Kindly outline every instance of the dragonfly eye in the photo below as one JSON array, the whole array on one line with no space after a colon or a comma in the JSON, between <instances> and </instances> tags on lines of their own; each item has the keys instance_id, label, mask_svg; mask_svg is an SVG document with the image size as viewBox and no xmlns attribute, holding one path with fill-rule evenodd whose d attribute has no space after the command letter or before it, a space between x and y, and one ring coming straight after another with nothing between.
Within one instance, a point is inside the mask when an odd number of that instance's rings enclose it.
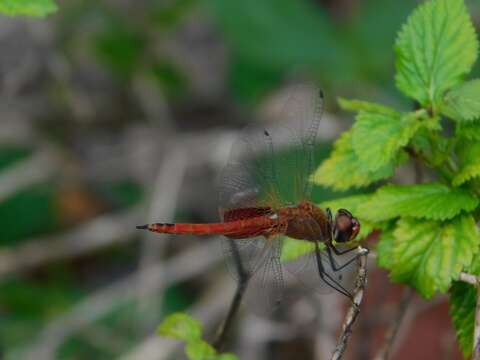
<instances>
[{"instance_id":1,"label":"dragonfly eye","mask_svg":"<svg viewBox=\"0 0 480 360\"><path fill-rule=\"evenodd\" d=\"M344 209L340 209L337 213L335 218L334 231L333 233L335 241L340 243L343 242L347 242L352 240L356 237L360 230L360 224L358 220L353 217L351 213Z\"/></svg>"}]
</instances>

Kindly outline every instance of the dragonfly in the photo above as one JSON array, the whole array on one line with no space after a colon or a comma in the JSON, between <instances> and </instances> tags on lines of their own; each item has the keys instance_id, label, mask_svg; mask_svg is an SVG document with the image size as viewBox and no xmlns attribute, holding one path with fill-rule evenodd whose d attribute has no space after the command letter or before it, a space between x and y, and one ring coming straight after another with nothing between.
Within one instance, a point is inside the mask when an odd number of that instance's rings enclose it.
<instances>
[{"instance_id":1,"label":"dragonfly","mask_svg":"<svg viewBox=\"0 0 480 360\"><path fill-rule=\"evenodd\" d=\"M280 112L284 120L267 127L247 126L233 144L228 162L220 176L219 197L220 222L211 223L155 223L137 226L137 228L164 234L209 236L222 235L222 247L232 273L238 280L239 260L243 271L255 284L248 286L255 288L257 302L267 302L270 308L278 306L282 300L285 284L285 270L293 274L310 288L323 292L333 289L353 300L352 294L343 281L342 270L355 261L355 255L341 265L338 260L340 256L357 248L340 246L355 239L360 230L360 222L347 209L339 209L334 217L330 209L322 209L311 201L312 185L310 177L315 169L315 151L317 135L323 111L324 94L314 85L295 86ZM312 250L287 266L281 261L282 248L286 237L310 243ZM281 174L283 168L283 178L288 177L292 186L285 191Z\"/></svg>"}]
</instances>

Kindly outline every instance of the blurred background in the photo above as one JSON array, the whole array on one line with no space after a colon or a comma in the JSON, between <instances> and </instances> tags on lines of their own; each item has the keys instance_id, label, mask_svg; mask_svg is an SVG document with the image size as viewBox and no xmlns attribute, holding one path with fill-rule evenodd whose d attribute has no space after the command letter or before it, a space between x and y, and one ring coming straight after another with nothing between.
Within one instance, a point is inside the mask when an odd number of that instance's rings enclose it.
<instances>
[{"instance_id":1,"label":"blurred background","mask_svg":"<svg viewBox=\"0 0 480 360\"><path fill-rule=\"evenodd\" d=\"M317 163L328 155L333 141L352 123L351 115L338 111L337 96L382 102L406 110L413 106L394 89L393 45L397 30L419 1L375 0L109 0L58 1L59 11L45 19L0 17L0 359L182 359L181 344L155 336L155 328L166 314L184 309L203 321L210 342L225 315L235 286L223 263L218 239L151 235L135 229L135 225L160 221L206 222L217 220L216 179L226 162L232 142L245 125L276 121L274 116L293 83L312 81L318 83L326 95L326 112L320 128ZM341 295L329 294L286 322L276 324L243 311L237 319L227 349L244 359L327 359L334 345L347 305ZM393 350L393 359L460 359L444 297L438 296L428 303L413 295ZM385 330L396 315L402 298L410 297L403 287L391 285L385 272L377 268L372 258L366 298L345 358L372 359L381 346ZM314 198L317 202L343 195L317 187ZM467 1L476 24L480 25L480 5Z\"/></svg>"}]
</instances>

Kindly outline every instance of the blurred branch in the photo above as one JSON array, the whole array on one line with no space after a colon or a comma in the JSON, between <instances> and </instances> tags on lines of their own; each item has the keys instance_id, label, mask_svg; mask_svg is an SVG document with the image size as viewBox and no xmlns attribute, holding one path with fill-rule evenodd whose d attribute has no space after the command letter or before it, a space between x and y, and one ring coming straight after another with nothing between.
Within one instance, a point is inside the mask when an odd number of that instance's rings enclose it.
<instances>
[{"instance_id":1,"label":"blurred branch","mask_svg":"<svg viewBox=\"0 0 480 360\"><path fill-rule=\"evenodd\" d=\"M141 275L150 278L149 284L158 291L172 284L183 281L205 271L220 260L221 252L216 250L218 244L214 241L209 241L204 244L189 249L170 259L162 265L156 265L144 270L145 274L136 273L112 284L96 292L72 307L68 312L54 319L44 327L37 339L27 351L25 359L48 360L55 358L56 349L71 335L100 319L117 306L132 300L136 297L137 293L136 285ZM163 283L157 280L164 278Z\"/></svg>"},{"instance_id":2,"label":"blurred branch","mask_svg":"<svg viewBox=\"0 0 480 360\"><path fill-rule=\"evenodd\" d=\"M0 276L4 276L11 273L23 271L58 260L73 257L92 252L111 244L126 241L133 237L135 229L135 225L138 221L140 214L140 210L138 207L131 210L117 214L109 214L98 217L88 222L69 232L46 238L31 240L24 244L16 247L0 250Z\"/></svg>"},{"instance_id":3,"label":"blurred branch","mask_svg":"<svg viewBox=\"0 0 480 360\"><path fill-rule=\"evenodd\" d=\"M379 350L373 360L387 360L391 352L393 344L404 317L413 297L413 291L410 287L406 287L403 292L402 298L398 306L398 309L395 317L386 332L383 344Z\"/></svg>"},{"instance_id":4,"label":"blurred branch","mask_svg":"<svg viewBox=\"0 0 480 360\"><path fill-rule=\"evenodd\" d=\"M360 311L360 305L363 299L363 295L367 280L367 268L366 270L368 250L359 246L358 251L359 256L358 261L358 271L355 288L353 292L353 300L351 305L347 312L344 322L342 326L342 331L338 339L336 347L330 359L335 360L341 359L346 349L347 343L352 331L352 327Z\"/></svg>"},{"instance_id":5,"label":"blurred branch","mask_svg":"<svg viewBox=\"0 0 480 360\"><path fill-rule=\"evenodd\" d=\"M183 182L184 175L188 164L188 160L185 153L180 146L176 146L170 152L166 153L163 161L158 171L157 179L154 184L150 207L147 222L170 221L174 216L176 208L178 195ZM139 307L138 318L143 328L147 331L159 321L159 312L161 305L157 297L150 290L149 278L139 275L138 292ZM139 268L139 274L146 274L142 271L160 261L167 243L168 236L161 234L155 234L148 232L141 232L143 237Z\"/></svg>"}]
</instances>

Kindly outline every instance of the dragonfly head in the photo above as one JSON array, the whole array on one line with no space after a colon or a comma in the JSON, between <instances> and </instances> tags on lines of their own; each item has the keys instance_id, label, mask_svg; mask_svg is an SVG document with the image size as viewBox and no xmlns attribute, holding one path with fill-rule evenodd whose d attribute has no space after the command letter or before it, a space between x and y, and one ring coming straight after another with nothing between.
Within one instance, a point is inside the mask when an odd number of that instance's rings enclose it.
<instances>
[{"instance_id":1,"label":"dragonfly head","mask_svg":"<svg viewBox=\"0 0 480 360\"><path fill-rule=\"evenodd\" d=\"M335 217L335 221L334 225L333 234L334 240L339 243L348 242L355 239L358 234L360 230L360 222L348 211L344 209L339 209Z\"/></svg>"}]
</instances>

